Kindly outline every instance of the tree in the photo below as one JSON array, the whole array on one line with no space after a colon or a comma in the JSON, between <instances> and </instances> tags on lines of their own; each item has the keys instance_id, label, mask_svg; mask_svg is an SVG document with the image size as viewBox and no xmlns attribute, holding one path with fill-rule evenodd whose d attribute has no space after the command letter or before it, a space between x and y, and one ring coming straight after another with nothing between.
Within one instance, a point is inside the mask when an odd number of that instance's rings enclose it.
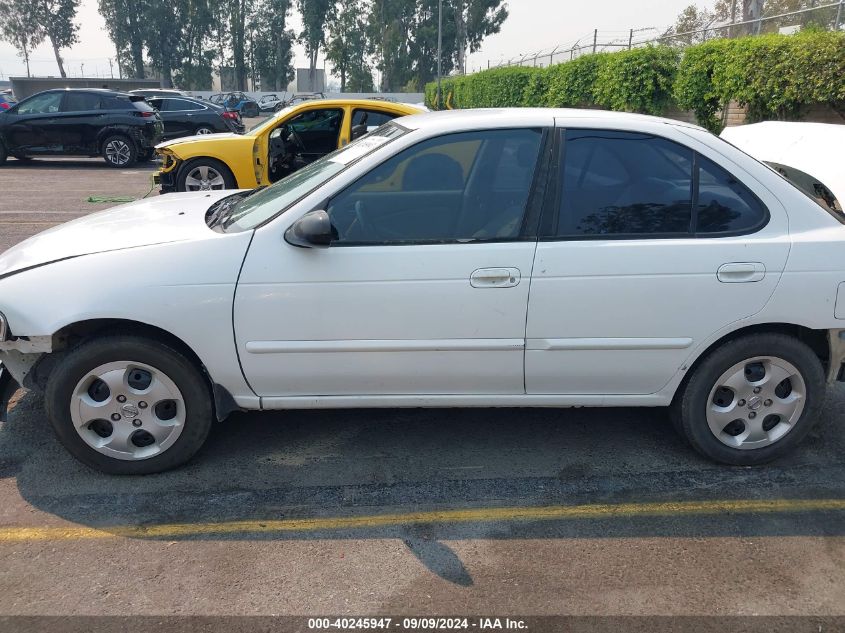
<instances>
[{"instance_id":1,"label":"tree","mask_svg":"<svg viewBox=\"0 0 845 633\"><path fill-rule=\"evenodd\" d=\"M251 31L255 33L254 44L255 71L260 79L261 90L270 90L275 91L286 90L287 86L294 76L292 64L292 46L295 36L293 31L285 27L291 8L291 0L261 0L257 6L250 24Z\"/></svg>"},{"instance_id":2,"label":"tree","mask_svg":"<svg viewBox=\"0 0 845 633\"><path fill-rule=\"evenodd\" d=\"M183 10L181 18L182 25L181 34L176 47L176 58L178 65L178 69L175 73L176 83L182 88L192 90L207 90L212 88L212 65L215 54L211 46L214 23L214 17L211 5L208 0L189 0Z\"/></svg>"},{"instance_id":3,"label":"tree","mask_svg":"<svg viewBox=\"0 0 845 633\"><path fill-rule=\"evenodd\" d=\"M78 25L74 21L80 0L38 0L33 3L37 21L52 46L61 77L67 77L60 51L61 49L70 47L78 41Z\"/></svg>"},{"instance_id":4,"label":"tree","mask_svg":"<svg viewBox=\"0 0 845 633\"><path fill-rule=\"evenodd\" d=\"M247 90L247 71L245 58L246 52L246 27L247 17L251 12L253 4L252 0L232 0L229 4L229 30L232 49L232 56L234 68L235 89L242 91Z\"/></svg>"},{"instance_id":5,"label":"tree","mask_svg":"<svg viewBox=\"0 0 845 633\"><path fill-rule=\"evenodd\" d=\"M3 38L15 46L20 56L24 58L27 70L27 77L31 76L30 67L30 52L44 40L45 34L39 23L35 6L26 0L0 0L0 28Z\"/></svg>"},{"instance_id":6,"label":"tree","mask_svg":"<svg viewBox=\"0 0 845 633\"><path fill-rule=\"evenodd\" d=\"M166 11L158 2L151 2L146 5L144 24L144 38L151 66L160 74L165 87L173 87L173 72L181 65L178 56L178 51L184 35L182 27L191 27L188 21L193 3L192 0L169 0Z\"/></svg>"},{"instance_id":7,"label":"tree","mask_svg":"<svg viewBox=\"0 0 845 633\"><path fill-rule=\"evenodd\" d=\"M372 71L366 59L370 47L367 35L367 8L362 0L337 0L327 22L326 59L332 63L335 74L339 74L341 82L341 92L345 92L348 86L355 93L372 90Z\"/></svg>"},{"instance_id":8,"label":"tree","mask_svg":"<svg viewBox=\"0 0 845 633\"><path fill-rule=\"evenodd\" d=\"M146 27L146 16L148 12L148 0L99 0L99 10L105 21L110 37L114 43L118 54L118 61L129 75L138 78L146 78L143 54L147 34Z\"/></svg>"},{"instance_id":9,"label":"tree","mask_svg":"<svg viewBox=\"0 0 845 633\"><path fill-rule=\"evenodd\" d=\"M332 7L332 0L297 0L297 5L300 12L303 24L303 30L300 36L300 40L303 44L309 59L309 76L312 88L316 88L315 75L316 77L317 60L320 48L325 44L325 25Z\"/></svg>"},{"instance_id":10,"label":"tree","mask_svg":"<svg viewBox=\"0 0 845 633\"><path fill-rule=\"evenodd\" d=\"M455 6L454 16L456 29L456 39L455 62L456 67L461 73L466 73L466 52L468 48L471 53L478 51L484 38L500 31L502 25L509 15L504 0L454 0Z\"/></svg>"},{"instance_id":11,"label":"tree","mask_svg":"<svg viewBox=\"0 0 845 633\"><path fill-rule=\"evenodd\" d=\"M413 78L413 60L410 49L413 31L417 21L417 9L415 0L373 0L368 19L368 38L373 44L373 52L377 66L381 71L380 90L389 92L401 90Z\"/></svg>"}]
</instances>

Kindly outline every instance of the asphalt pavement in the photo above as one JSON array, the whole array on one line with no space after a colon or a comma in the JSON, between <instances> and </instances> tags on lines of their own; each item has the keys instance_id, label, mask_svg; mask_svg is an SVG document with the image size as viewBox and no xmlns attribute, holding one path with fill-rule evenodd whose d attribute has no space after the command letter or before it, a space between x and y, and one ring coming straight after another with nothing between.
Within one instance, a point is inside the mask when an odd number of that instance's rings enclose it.
<instances>
[{"instance_id":1,"label":"asphalt pavement","mask_svg":"<svg viewBox=\"0 0 845 633\"><path fill-rule=\"evenodd\" d=\"M0 615L421 615L719 615L820 616L845 615L845 384L830 390L821 423L795 453L775 464L754 468L726 468L699 457L674 433L662 409L537 409L316 411L236 414L215 428L205 449L187 466L170 473L140 478L104 476L76 463L54 440L37 395L20 393L7 422L0 424ZM109 206L87 202L89 195L140 197L147 193L153 164L115 171L99 160L39 160L21 164L11 158L0 170L0 251L54 224ZM21 622L0 620L0 630L24 630Z\"/></svg>"}]
</instances>

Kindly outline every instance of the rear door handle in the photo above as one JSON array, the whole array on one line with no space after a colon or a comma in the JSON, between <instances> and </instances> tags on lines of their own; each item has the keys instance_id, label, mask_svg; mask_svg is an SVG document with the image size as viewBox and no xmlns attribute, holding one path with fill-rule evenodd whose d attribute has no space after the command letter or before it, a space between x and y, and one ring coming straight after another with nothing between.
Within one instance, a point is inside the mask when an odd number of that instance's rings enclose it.
<instances>
[{"instance_id":1,"label":"rear door handle","mask_svg":"<svg viewBox=\"0 0 845 633\"><path fill-rule=\"evenodd\" d=\"M477 288L505 288L514 287L519 284L521 277L519 269L515 268L482 268L473 272L470 278L471 286Z\"/></svg>"},{"instance_id":2,"label":"rear door handle","mask_svg":"<svg viewBox=\"0 0 845 633\"><path fill-rule=\"evenodd\" d=\"M747 283L760 281L765 278L766 271L765 264L758 262L733 262L724 264L718 269L717 276L718 280L723 283Z\"/></svg>"}]
</instances>

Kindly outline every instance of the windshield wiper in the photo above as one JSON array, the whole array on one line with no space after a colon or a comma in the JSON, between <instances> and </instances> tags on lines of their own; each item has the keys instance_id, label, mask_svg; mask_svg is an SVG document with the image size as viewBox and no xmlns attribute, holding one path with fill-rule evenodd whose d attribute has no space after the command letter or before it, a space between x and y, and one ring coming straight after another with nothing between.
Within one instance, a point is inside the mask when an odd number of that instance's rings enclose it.
<instances>
[{"instance_id":1,"label":"windshield wiper","mask_svg":"<svg viewBox=\"0 0 845 633\"><path fill-rule=\"evenodd\" d=\"M221 224L230 216L232 211L240 201L266 187L267 186L260 186L248 192L240 192L224 198L218 201L209 208L206 215L206 222L210 229Z\"/></svg>"},{"instance_id":2,"label":"windshield wiper","mask_svg":"<svg viewBox=\"0 0 845 633\"><path fill-rule=\"evenodd\" d=\"M240 195L234 204L228 205L221 209L218 215L217 220L218 224L224 229L228 228L235 211L241 202L252 195L261 191L267 187L267 185L264 185L257 187L246 193Z\"/></svg>"}]
</instances>

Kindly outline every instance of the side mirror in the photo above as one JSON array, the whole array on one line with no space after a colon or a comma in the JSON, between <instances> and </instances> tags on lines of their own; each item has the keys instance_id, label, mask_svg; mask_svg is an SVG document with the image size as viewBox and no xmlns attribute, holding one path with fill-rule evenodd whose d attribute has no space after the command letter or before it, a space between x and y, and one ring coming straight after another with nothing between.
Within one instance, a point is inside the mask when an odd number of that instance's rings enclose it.
<instances>
[{"instance_id":1,"label":"side mirror","mask_svg":"<svg viewBox=\"0 0 845 633\"><path fill-rule=\"evenodd\" d=\"M289 227L284 235L285 241L294 246L302 248L328 248L335 237L335 233L328 214L323 210L315 210L306 214Z\"/></svg>"}]
</instances>

